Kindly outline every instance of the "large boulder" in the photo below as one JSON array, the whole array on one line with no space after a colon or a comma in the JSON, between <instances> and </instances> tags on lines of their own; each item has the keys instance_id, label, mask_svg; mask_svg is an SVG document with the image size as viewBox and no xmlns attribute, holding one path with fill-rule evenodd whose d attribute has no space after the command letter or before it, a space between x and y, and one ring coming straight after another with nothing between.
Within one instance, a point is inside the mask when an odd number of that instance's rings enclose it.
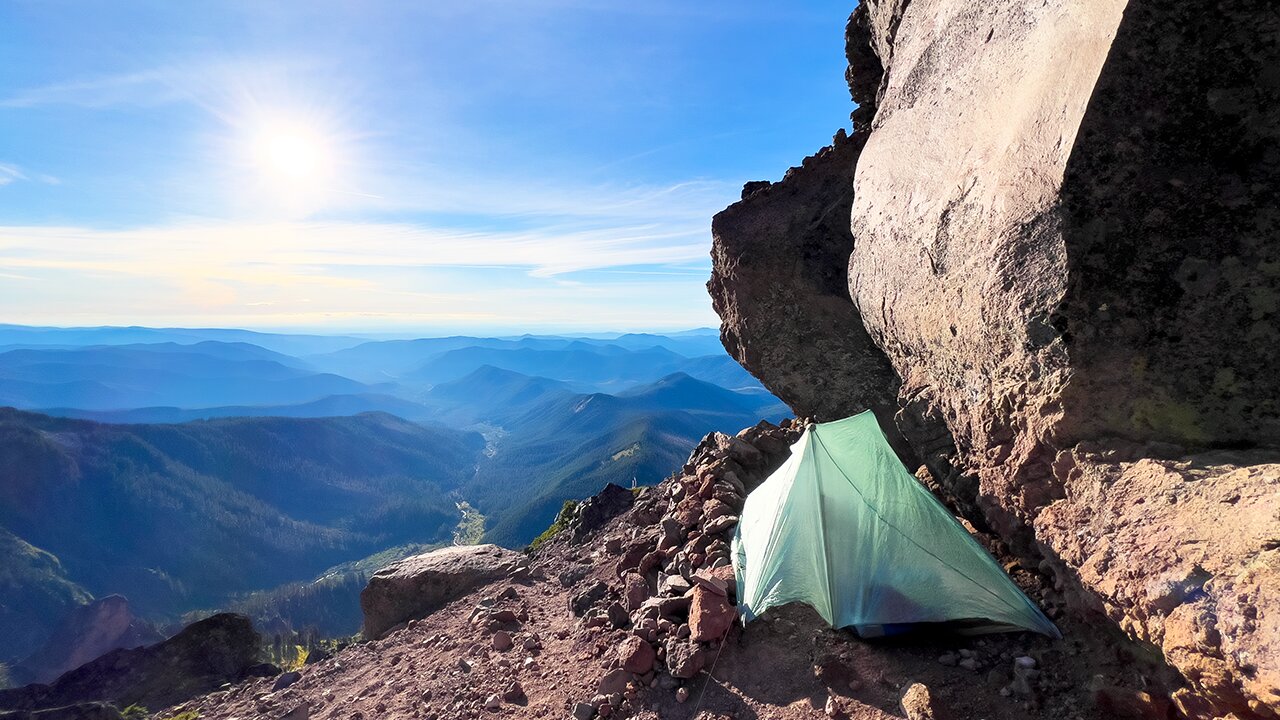
<instances>
[{"instance_id":1,"label":"large boulder","mask_svg":"<svg viewBox=\"0 0 1280 720\"><path fill-rule=\"evenodd\" d=\"M163 636L150 625L133 615L127 599L119 595L110 595L75 608L60 624L42 648L13 669L12 674L25 682L49 683L68 670L78 667L114 649L138 647L164 640Z\"/></svg>"},{"instance_id":2,"label":"large boulder","mask_svg":"<svg viewBox=\"0 0 1280 720\"><path fill-rule=\"evenodd\" d=\"M1057 452L1085 439L1107 437L1175 443L1192 447L1280 442L1280 378L1259 348L1280 346L1280 250L1276 190L1280 179L1280 88L1261 80L1280 58L1266 31L1278 23L1271 5L1261 2L1172 8L1141 2L1050 3L1032 10L1014 0L976 4L954 0L915 0L902 12L873 129L856 167L849 280L852 297L865 312L864 324L906 382L905 392L925 394L941 408L995 512L1009 512L1009 531L1064 492L1051 467Z\"/></svg>"},{"instance_id":3,"label":"large boulder","mask_svg":"<svg viewBox=\"0 0 1280 720\"><path fill-rule=\"evenodd\" d=\"M871 132L856 164L848 286L867 329L903 379L904 394L926 398L947 420L968 471L978 474L980 503L991 526L1027 550L1037 545L1095 600L1101 599L1132 636L1166 643L1166 657L1206 699L1206 713L1250 715L1250 703L1276 703L1275 687L1249 678L1280 672L1280 649L1260 637L1264 623L1237 623L1221 642L1250 648L1247 655L1227 655L1206 672L1202 660L1222 650L1210 630L1195 652L1175 651L1164 637L1171 611L1165 601L1148 602L1140 579L1164 566L1127 577L1115 557L1145 558L1143 538L1174 538L1199 521L1182 505L1143 517L1140 534L1095 511L1133 495L1117 486L1099 490L1100 474L1068 456L1083 441L1106 457L1124 449L1127 459L1174 457L1212 448L1280 444L1280 379L1272 352L1280 343L1280 85L1272 77L1280 62L1280 18L1268 1L1236 1L1208 5L1109 0L1091 3L939 0L870 1L870 15L885 71ZM1274 588L1280 583L1274 564L1249 561L1261 549L1213 538L1200 565L1222 592L1241 566L1250 565L1251 586ZM1215 505L1214 519L1224 527L1248 527L1259 510L1255 502ZM1079 537L1107 537L1105 573L1078 566L1102 550L1080 548ZM1245 473L1260 488L1273 471L1261 465ZM1191 473L1189 458L1167 473ZM1080 497L1094 502L1075 512Z\"/></svg>"},{"instance_id":4,"label":"large boulder","mask_svg":"<svg viewBox=\"0 0 1280 720\"><path fill-rule=\"evenodd\" d=\"M909 468L924 463L959 507L979 519L975 506L976 480L953 470L954 444L943 420L928 405L899 394L901 382L892 365L864 328L861 314L848 295L846 278L847 262L853 241L847 222L853 198L853 169L867 134L865 130L848 135L841 129L828 146L788 171L779 183L749 183L741 200L717 214L712 220L712 275L707 287L721 321L721 340L727 351L800 416L827 422L872 409L893 447ZM863 46L855 34L852 46ZM851 34L859 24L851 21Z\"/></svg>"},{"instance_id":5,"label":"large boulder","mask_svg":"<svg viewBox=\"0 0 1280 720\"><path fill-rule=\"evenodd\" d=\"M377 639L396 626L409 620L423 617L475 588L506 576L526 564L528 560L522 554L490 544L469 546L456 546L410 557L376 571L359 597L364 616L363 633L366 638Z\"/></svg>"},{"instance_id":6,"label":"large boulder","mask_svg":"<svg viewBox=\"0 0 1280 720\"><path fill-rule=\"evenodd\" d=\"M98 702L110 703L120 708L137 705L156 711L216 689L226 683L240 680L258 660L262 640L247 617L234 614L220 614L192 624L170 639L147 647L115 650L64 674L49 685L36 684L9 690L0 690L0 709L29 711Z\"/></svg>"},{"instance_id":7,"label":"large boulder","mask_svg":"<svg viewBox=\"0 0 1280 720\"><path fill-rule=\"evenodd\" d=\"M827 151L774 186L759 186L718 218L711 293L724 320L726 346L778 395L796 407L885 407L886 399L847 380L851 373L869 377L867 344L882 351L900 409L895 422L927 465L914 434L954 441L953 476L932 472L961 509L977 514L1016 550L1042 562L1078 610L1101 609L1135 639L1156 644L1188 683L1173 699L1190 716L1262 717L1276 702L1280 654L1268 604L1280 585L1276 543L1258 523L1274 517L1275 458L1263 448L1280 446L1280 377L1273 357L1280 344L1280 114L1280 16L1263 0L1175 4L1137 0L1025 3L1014 0L863 0L846 30L856 134L866 133L852 161L852 190L824 190L815 173ZM829 259L848 252L847 282L854 309L833 315L814 298L831 295ZM851 233L840 237L815 219L848 197ZM943 422L946 433L926 432L913 418ZM1183 503L1190 488L1220 501ZM1205 453L1222 448L1249 450L1226 460ZM829 325L846 333L845 346L827 335ZM813 305L813 315L796 312L791 303Z\"/></svg>"}]
</instances>

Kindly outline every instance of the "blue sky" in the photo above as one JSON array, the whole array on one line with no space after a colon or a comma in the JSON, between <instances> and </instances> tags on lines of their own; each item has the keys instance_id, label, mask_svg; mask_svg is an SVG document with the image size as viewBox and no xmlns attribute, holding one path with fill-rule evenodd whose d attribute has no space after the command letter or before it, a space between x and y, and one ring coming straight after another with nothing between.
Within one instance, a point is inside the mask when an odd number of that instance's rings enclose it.
<instances>
[{"instance_id":1,"label":"blue sky","mask_svg":"<svg viewBox=\"0 0 1280 720\"><path fill-rule=\"evenodd\" d=\"M737 198L743 181L777 178L847 124L851 105L843 82L842 32L852 3L528 1L390 2L139 2L10 0L0 10L0 256L0 322L67 325L126 324L389 331L670 329L717 324L703 285L709 272L710 216Z\"/></svg>"}]
</instances>

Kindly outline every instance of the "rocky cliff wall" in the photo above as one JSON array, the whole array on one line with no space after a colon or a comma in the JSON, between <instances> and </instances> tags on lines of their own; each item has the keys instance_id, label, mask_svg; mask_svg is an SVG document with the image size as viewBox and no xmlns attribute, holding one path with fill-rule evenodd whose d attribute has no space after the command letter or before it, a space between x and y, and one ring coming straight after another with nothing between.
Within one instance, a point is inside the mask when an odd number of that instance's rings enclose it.
<instances>
[{"instance_id":1,"label":"rocky cliff wall","mask_svg":"<svg viewBox=\"0 0 1280 720\"><path fill-rule=\"evenodd\" d=\"M904 391L898 373L867 331L861 313L847 292L847 263L853 240L848 221L853 199L853 169L867 140L883 75L867 5L854 12L846 28L847 78L856 109L852 114L854 133L838 132L830 144L788 171L778 183L756 182L746 184L741 200L713 217L713 271L708 287L715 309L722 319L722 341L729 353L800 416L827 422L872 409L895 450L912 469L923 464L954 506L980 524L984 523L976 502L977 477L955 470L955 447L950 433L935 407Z\"/></svg>"},{"instance_id":2,"label":"rocky cliff wall","mask_svg":"<svg viewBox=\"0 0 1280 720\"><path fill-rule=\"evenodd\" d=\"M777 220L803 218L810 198L832 199L841 168L831 166L815 184L806 166L717 216L712 288L729 350L793 407L893 412L912 450L913 418L934 423L950 447L942 488L1030 557L1040 557L1079 612L1103 611L1135 639L1156 645L1187 682L1175 705L1188 716L1272 717L1280 700L1280 631L1273 600L1280 594L1280 544L1269 539L1280 520L1277 457L1280 380L1280 201L1280 17L1267 2L1179 3L1126 0L967 3L960 0L866 0L847 31L857 148L840 200L849 196L850 234ZM824 288L812 311L754 301L769 287ZM847 255L848 309L830 291L830 258ZM817 361L832 347L846 348L832 370ZM1238 451L1226 459L1210 452L1217 447Z\"/></svg>"}]
</instances>

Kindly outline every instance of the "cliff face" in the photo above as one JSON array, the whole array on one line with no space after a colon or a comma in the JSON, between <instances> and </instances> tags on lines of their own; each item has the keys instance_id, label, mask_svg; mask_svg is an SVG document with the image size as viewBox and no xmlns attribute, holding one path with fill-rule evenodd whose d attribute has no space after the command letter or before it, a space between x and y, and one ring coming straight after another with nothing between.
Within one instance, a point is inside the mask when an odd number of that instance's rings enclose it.
<instances>
[{"instance_id":1,"label":"cliff face","mask_svg":"<svg viewBox=\"0 0 1280 720\"><path fill-rule=\"evenodd\" d=\"M846 30L850 92L856 104L853 135L838 131L832 143L787 172L782 181L747 183L741 200L713 217L713 271L708 287L715 309L722 319L722 340L727 351L800 416L826 422L873 409L894 448L912 468L924 464L952 502L978 521L976 478L953 469L955 449L950 433L935 407L906 393L890 360L870 336L861 313L847 292L847 261L853 242L848 220L854 198L852 174L868 135L883 70L874 51L870 17L864 4L852 16Z\"/></svg>"},{"instance_id":2,"label":"cliff face","mask_svg":"<svg viewBox=\"0 0 1280 720\"><path fill-rule=\"evenodd\" d=\"M1280 466L1269 448L1280 444L1280 336L1280 76L1280 21L1268 3L1239 1L1209 5L1110 0L1089 3L935 0L865 0L847 32L857 146L849 165L828 168L816 184L812 165L833 163L841 143L716 217L712 291L728 348L775 393L798 409L842 414L869 407L903 431L908 463L945 456L929 468L959 507L984 521L1026 554L1043 556L1078 611L1102 610L1136 639L1156 644L1188 683L1174 700L1185 715L1267 716L1280 701L1280 544L1272 539L1280 513ZM829 207L849 207L849 234L794 220ZM848 307L829 289L832 257L847 257ZM779 295L775 288L823 288L812 307L798 307L806 292Z\"/></svg>"}]
</instances>

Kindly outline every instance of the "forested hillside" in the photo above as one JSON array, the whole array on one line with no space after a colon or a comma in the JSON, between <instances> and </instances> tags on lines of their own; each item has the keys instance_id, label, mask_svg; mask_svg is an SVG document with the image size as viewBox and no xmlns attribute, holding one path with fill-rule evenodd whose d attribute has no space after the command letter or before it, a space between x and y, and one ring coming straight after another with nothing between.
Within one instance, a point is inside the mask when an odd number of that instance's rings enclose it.
<instances>
[{"instance_id":1,"label":"forested hillside","mask_svg":"<svg viewBox=\"0 0 1280 720\"><path fill-rule=\"evenodd\" d=\"M471 477L484 440L478 434L416 424L383 414L317 419L245 418L172 425L108 425L0 409L0 525L32 559L24 573L42 575L40 585L60 597L72 597L71 582L98 596L115 592L128 595L140 612L159 617L223 603L231 595L310 578L329 567L394 545L447 539L459 515L449 494ZM14 593L29 595L35 585L25 580ZM32 614L10 614L0 620L18 623ZM0 635L11 637L14 627L0 627ZM8 608L16 596L7 596L0 603Z\"/></svg>"},{"instance_id":2,"label":"forested hillside","mask_svg":"<svg viewBox=\"0 0 1280 720\"><path fill-rule=\"evenodd\" d=\"M245 611L272 632L317 631L330 636L351 634L359 626L358 589L379 564L443 543L491 541L518 549L543 531L566 500L592 495L607 483L651 485L678 469L699 438L713 430L730 431L790 412L718 348L718 337L709 330L667 335L452 337L364 341L354 338L132 328L27 329L0 326L0 368L0 403L15 403L23 410L0 409L0 534L12 560L0 572L0 631L15 639L0 660L22 660L74 606L110 593L125 594L137 615L159 625L224 609Z\"/></svg>"}]
</instances>

